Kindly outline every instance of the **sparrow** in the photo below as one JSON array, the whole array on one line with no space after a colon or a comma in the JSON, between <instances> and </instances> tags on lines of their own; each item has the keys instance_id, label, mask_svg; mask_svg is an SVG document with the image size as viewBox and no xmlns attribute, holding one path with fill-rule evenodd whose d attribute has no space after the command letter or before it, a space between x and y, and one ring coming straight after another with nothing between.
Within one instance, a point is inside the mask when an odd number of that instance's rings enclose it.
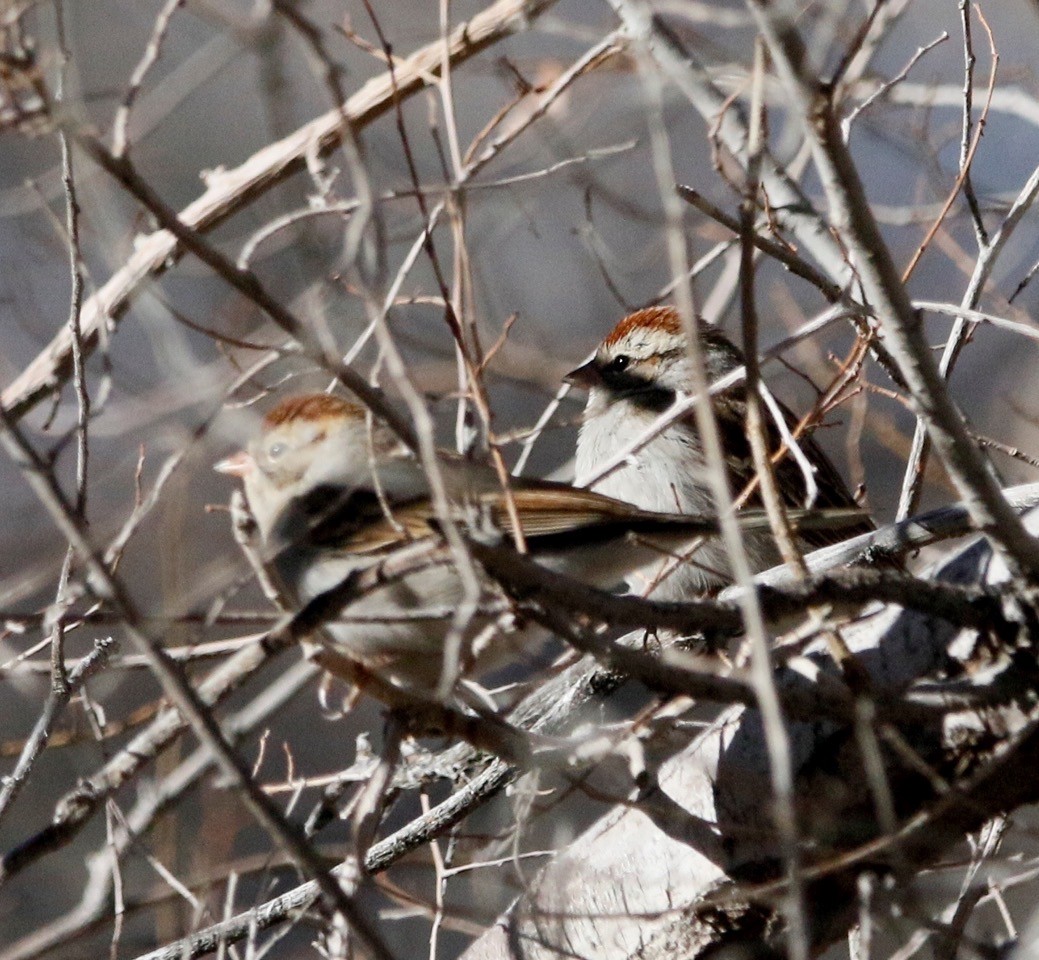
<instances>
[{"instance_id":1,"label":"sparrow","mask_svg":"<svg viewBox=\"0 0 1039 960\"><path fill-rule=\"evenodd\" d=\"M312 655L323 643L395 684L430 690L441 680L443 653L465 592L456 559L445 540L445 523L454 523L464 536L508 544L517 539L535 562L595 586L615 588L640 567L653 564L698 537L717 533L717 522L708 516L663 514L644 510L597 492L548 481L514 478L505 489L492 467L443 452L436 464L447 492L447 517L436 510L425 470L411 450L365 408L334 395L308 394L286 398L265 415L257 436L241 451L215 464L216 470L240 478L273 574L290 601L299 607L343 585L355 574L375 571L366 589L337 614L307 649ZM462 667L477 672L499 664L523 640L523 630L511 618L508 600L495 582L481 572L478 610L466 625ZM859 513L823 516L800 511L795 519L808 524L853 522ZM765 529L768 520L761 511L745 511L740 522L749 530ZM405 552L419 561L400 565Z\"/></svg>"},{"instance_id":2,"label":"sparrow","mask_svg":"<svg viewBox=\"0 0 1039 960\"><path fill-rule=\"evenodd\" d=\"M682 320L674 307L660 306L640 310L622 319L597 348L593 358L567 375L566 381L589 391L576 446L577 476L593 476L599 467L630 445L675 401L677 392L692 393L691 361ZM697 515L712 512L714 501L707 479L703 445L691 410L627 459L621 466L592 484L591 489L646 510ZM717 539L709 540L686 561L658 571L648 582L655 599L675 600L710 592L732 581L724 546ZM756 475L746 428L746 390L738 384L711 397L721 436L730 488L738 495ZM803 436L797 441L814 472L818 493L814 506L821 508L854 508L855 501L834 465L813 438ZM744 364L742 352L720 331L698 320L696 326L709 382L714 382ZM795 508L805 507L806 485L801 468L790 455L775 464L776 481L785 505ZM838 532L832 529L802 530L801 541L809 548L823 546L874 529L865 514ZM744 537L749 557L755 572L777 564L780 558L773 538L764 529ZM768 419L768 446L773 453L781 447L781 436L774 422ZM799 421L785 406L779 407L791 431ZM747 502L761 506L756 492Z\"/></svg>"}]
</instances>

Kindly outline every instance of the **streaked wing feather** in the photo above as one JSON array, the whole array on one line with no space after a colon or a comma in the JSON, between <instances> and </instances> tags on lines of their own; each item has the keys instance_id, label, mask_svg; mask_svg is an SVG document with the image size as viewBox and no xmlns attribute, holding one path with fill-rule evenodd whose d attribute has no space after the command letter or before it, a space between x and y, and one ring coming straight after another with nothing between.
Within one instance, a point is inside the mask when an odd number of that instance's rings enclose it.
<instances>
[{"instance_id":1,"label":"streaked wing feather","mask_svg":"<svg viewBox=\"0 0 1039 960\"><path fill-rule=\"evenodd\" d=\"M454 505L454 518L461 523L484 516L493 527L510 536L513 532L510 497L522 522L523 535L532 549L559 549L568 534L586 531L582 540L607 540L627 531L650 533L664 532L680 536L707 532L715 525L706 519L687 515L668 515L647 511L588 490L549 481L525 481L523 485L506 493L499 489L471 492L465 504ZM389 517L374 494L357 492L344 499L328 491L318 491L306 510L313 519L311 534L315 543L329 549L365 555L387 552L439 534L442 526L433 503L425 497L394 506ZM805 530L803 538L813 545L839 541L859 532L858 525L833 520L834 529ZM739 447L730 447L738 452L730 460L730 467L737 482L750 480L749 460L739 458ZM833 497L818 506L854 507L849 494L846 499ZM791 507L800 507L795 498L789 498ZM796 471L797 465L783 461Z\"/></svg>"},{"instance_id":2,"label":"streaked wing feather","mask_svg":"<svg viewBox=\"0 0 1039 960\"><path fill-rule=\"evenodd\" d=\"M341 541L342 549L352 552L367 554L389 551L436 534L436 526L431 521L435 515L425 500L394 507L391 519L383 515L357 528Z\"/></svg>"},{"instance_id":3,"label":"streaked wing feather","mask_svg":"<svg viewBox=\"0 0 1039 960\"><path fill-rule=\"evenodd\" d=\"M635 519L641 516L641 511L586 490L546 482L509 492L521 519L523 535L527 538L550 536L578 530L605 523ZM493 523L510 535L513 531L507 496L499 491L480 496L484 505L490 509Z\"/></svg>"},{"instance_id":4,"label":"streaked wing feather","mask_svg":"<svg viewBox=\"0 0 1039 960\"><path fill-rule=\"evenodd\" d=\"M734 491L739 492L756 476L751 449L745 426L746 402L743 390L731 390L722 395L726 406L720 408L718 420L723 447L727 452L727 464ZM855 502L843 479L832 462L813 438L808 436L799 439L799 444L806 457L817 467L816 480L819 493L813 505L815 509L856 507ZM775 465L776 479L786 507L803 508L806 498L806 487L801 467L789 453ZM805 543L814 548L832 545L875 529L873 522L864 514L861 522L832 529L805 530L800 536ZM767 417L767 440L770 451L777 451L782 444L782 437L771 417ZM799 421L786 406L780 403L780 408L791 432ZM761 495L756 491L747 502L747 506L762 507Z\"/></svg>"},{"instance_id":5,"label":"streaked wing feather","mask_svg":"<svg viewBox=\"0 0 1039 960\"><path fill-rule=\"evenodd\" d=\"M500 490L481 491L470 498L470 504L478 510L484 510L493 526L508 534L514 532L507 497L511 498L522 521L523 536L529 539L557 535L607 523L641 518L644 512L592 492L546 481L525 481L524 488L511 490L508 496ZM394 507L392 520L382 516L350 533L343 541L346 548L368 553L387 549L437 533L440 525L434 505L426 498ZM462 522L466 511L460 506L454 516Z\"/></svg>"}]
</instances>

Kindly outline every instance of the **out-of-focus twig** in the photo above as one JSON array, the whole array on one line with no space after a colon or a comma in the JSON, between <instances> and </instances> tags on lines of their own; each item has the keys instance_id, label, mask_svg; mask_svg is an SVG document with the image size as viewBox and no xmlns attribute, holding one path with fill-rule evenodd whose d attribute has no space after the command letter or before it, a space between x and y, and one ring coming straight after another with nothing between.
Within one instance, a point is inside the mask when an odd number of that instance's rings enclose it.
<instances>
[{"instance_id":1,"label":"out-of-focus twig","mask_svg":"<svg viewBox=\"0 0 1039 960\"><path fill-rule=\"evenodd\" d=\"M53 724L73 695L88 678L103 668L115 645L111 637L96 641L93 651L77 663L68 673L63 687L51 689L41 715L25 744L13 771L0 779L0 822L28 778L37 758L47 745Z\"/></svg>"},{"instance_id":2,"label":"out-of-focus twig","mask_svg":"<svg viewBox=\"0 0 1039 960\"><path fill-rule=\"evenodd\" d=\"M10 415L0 405L0 442L68 542L86 571L92 590L120 614L125 634L148 660L150 668L166 693L239 791L250 812L292 859L314 878L326 904L347 922L360 941L377 957L389 960L392 956L378 932L360 911L353 898L333 879L319 856L256 784L245 765L226 741L216 720L175 663L165 656L160 643L142 627L134 605L122 584L111 572L85 533L83 522L67 502L50 471L24 437Z\"/></svg>"},{"instance_id":3,"label":"out-of-focus twig","mask_svg":"<svg viewBox=\"0 0 1039 960\"><path fill-rule=\"evenodd\" d=\"M332 149L341 138L344 113L356 129L363 129L392 108L395 97L408 97L422 88L438 73L444 46L439 38L412 54L397 68L395 85L386 73L368 82L339 109L331 110L276 143L266 146L236 168L209 174L207 191L176 215L185 228L206 233L223 222L237 210L302 168L315 144L320 152ZM177 236L165 228L139 240L126 264L95 294L83 303L82 333L85 352L94 349L104 323L118 320L147 279L163 272L184 253ZM451 34L451 57L454 64L465 61L510 34L525 28L531 20L550 6L553 0L500 0L457 27ZM47 396L71 375L71 335L67 330L60 332L5 390L0 401L12 416L18 418Z\"/></svg>"},{"instance_id":4,"label":"out-of-focus twig","mask_svg":"<svg viewBox=\"0 0 1039 960\"><path fill-rule=\"evenodd\" d=\"M829 97L807 70L810 61L796 26L768 0L747 0L765 37L790 103L800 116L810 140L813 157L831 208L831 217L853 259L865 296L878 317L886 344L909 389L918 417L925 423L932 442L979 529L990 537L1013 570L1039 574L1039 543L1030 536L1004 499L985 459L969 433L932 356L922 326L874 217L871 213L861 178L845 145Z\"/></svg>"}]
</instances>

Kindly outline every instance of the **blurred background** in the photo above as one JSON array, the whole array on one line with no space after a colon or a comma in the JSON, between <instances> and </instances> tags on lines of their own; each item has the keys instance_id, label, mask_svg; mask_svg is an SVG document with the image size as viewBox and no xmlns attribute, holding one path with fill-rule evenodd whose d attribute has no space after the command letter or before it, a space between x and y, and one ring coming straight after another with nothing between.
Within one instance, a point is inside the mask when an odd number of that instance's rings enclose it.
<instances>
[{"instance_id":1,"label":"blurred background","mask_svg":"<svg viewBox=\"0 0 1039 960\"><path fill-rule=\"evenodd\" d=\"M523 436L557 393L561 381L625 313L661 298L672 281L649 139L643 66L623 52L583 76L461 191L433 236L439 260L485 350L498 341L486 378L498 437ZM204 610L215 594L246 572L224 509L232 488L210 465L243 443L277 392L327 384L327 378L296 356L281 356L247 377L243 373L286 337L195 258L189 256L144 283L86 363L92 400L85 512L96 544L108 544L173 453L185 457L128 545L119 569L140 609L152 615ZM333 106L322 64L300 28L265 2L189 0L174 10L128 120L130 155L137 170L171 208L179 211L202 193L208 173L237 166ZM452 71L450 123L440 93L427 89L402 105L408 152L392 112L364 129L359 138L378 213L366 236L379 261L369 275L390 284L426 221L412 191L411 161L430 207L448 192L453 122L462 153L497 118L496 133L522 122L542 90L618 25L606 2L563 0L523 30ZM857 117L849 135L853 154L897 264L907 264L955 186L960 158L964 58L959 9L954 0L902 2L863 74L846 92L848 113L945 31L950 37L921 56L904 81ZM250 264L267 287L316 333L367 375L378 356L374 343L352 350L368 325L365 304L343 263L351 216L335 208L356 195L349 157L337 150L244 205L210 236L232 259L251 249ZM219 914L228 863L242 871L234 909L268 897L276 880L250 860L267 848L247 814L216 778L175 807L124 862L123 891L130 901L167 898L163 907L129 913L111 955L133 956ZM58 138L9 127L0 136L0 383L6 389L68 322L71 285ZM47 635L35 618L54 598L66 544L12 462L0 456L0 622L0 741L11 759L37 719L48 688L46 647L21 660ZM148 0L63 3L64 66L55 4L34 3L20 20L48 83L64 68L64 115L107 136L165 5ZM970 177L988 223L998 224L1039 158L1039 6L1026 0L981 3L999 58L994 94ZM105 670L87 685L95 722L114 725L109 736L94 736L83 703L73 704L58 726L74 743L48 749L0 830L0 847L7 850L48 821L57 799L117 750L160 694L144 670ZM1028 456L1039 456L1039 391L1034 344L998 329L981 327L954 372L951 390L977 432ZM894 516L913 420L890 380L871 362L863 389L831 415L817 436L881 521ZM370 705L341 723L322 712L312 683L240 747L268 783L327 774L353 762L355 735L381 726L379 711ZM449 445L456 443L456 356L430 259L420 254L400 285L388 324ZM88 860L120 814L112 807L66 848L40 860L0 890L0 954L71 909L83 893ZM78 151L74 155L87 297L119 270L154 224L122 187ZM742 2L689 2L654 5L724 92L741 96L755 33ZM347 0L291 5L317 32L347 96L384 71L378 35L363 3ZM706 122L674 86L664 85L664 115L677 177L735 217L740 201ZM692 281L698 306L707 318L738 336L737 246L728 231L690 207L685 216L691 259L714 256ZM909 284L914 298L959 303L978 255L975 233L960 197L927 249ZM852 345L853 331L836 324L768 368L768 380L794 410L806 410ZM979 307L1031 324L1039 284L1010 299L1039 257L1039 220L1029 212L999 259ZM826 307L819 293L769 260L761 260L757 287L763 346L778 342ZM71 493L76 475L77 396L68 384L23 419L28 435ZM820 71L832 70L869 8L859 0L805 3L801 26ZM440 8L429 0L370 0L380 27L399 58L441 37ZM565 398L533 449L527 473L567 478L582 397ZM514 894L519 878L482 885L470 919L440 932L441 955L450 956ZM797 130L778 109L768 119L771 146L825 209ZM584 797L570 817L532 826L532 836L555 845L596 811ZM992 62L988 38L975 19L975 119L982 108ZM168 629L170 647L239 636L243 631L178 623ZM59 946L60 956L96 956L114 942L111 926L100 925L93 936ZM1036 479L1034 465L995 450L992 460L1009 483ZM150 858L194 884L209 914L176 895ZM115 799L124 806L176 765L176 750ZM105 628L90 624L67 634L67 654L82 657ZM939 468L927 473L926 506L953 498ZM313 955L305 928L276 947L277 956ZM476 14L484 4L445 3L452 26ZM238 609L256 609L262 598L247 586L232 599ZM928 331L940 346L952 319L931 316ZM397 925L402 957L419 926ZM422 863L401 867L393 881L406 887ZM384 890L371 903L409 913ZM286 653L273 670L284 671L298 656ZM430 897L428 873L413 888ZM521 445L503 447L511 464Z\"/></svg>"}]
</instances>

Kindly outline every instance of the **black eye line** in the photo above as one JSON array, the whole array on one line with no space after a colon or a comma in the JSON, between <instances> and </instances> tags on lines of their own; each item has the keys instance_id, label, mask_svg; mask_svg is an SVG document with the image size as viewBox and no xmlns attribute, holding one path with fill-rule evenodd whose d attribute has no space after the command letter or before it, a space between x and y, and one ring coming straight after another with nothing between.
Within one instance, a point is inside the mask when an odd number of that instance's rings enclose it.
<instances>
[{"instance_id":1,"label":"black eye line","mask_svg":"<svg viewBox=\"0 0 1039 960\"><path fill-rule=\"evenodd\" d=\"M609 386L613 399L627 399L635 401L638 405L654 412L661 412L673 403L675 394L672 390L661 387L637 371L636 358L626 354L621 354L608 361L600 364L599 369L604 382Z\"/></svg>"}]
</instances>

